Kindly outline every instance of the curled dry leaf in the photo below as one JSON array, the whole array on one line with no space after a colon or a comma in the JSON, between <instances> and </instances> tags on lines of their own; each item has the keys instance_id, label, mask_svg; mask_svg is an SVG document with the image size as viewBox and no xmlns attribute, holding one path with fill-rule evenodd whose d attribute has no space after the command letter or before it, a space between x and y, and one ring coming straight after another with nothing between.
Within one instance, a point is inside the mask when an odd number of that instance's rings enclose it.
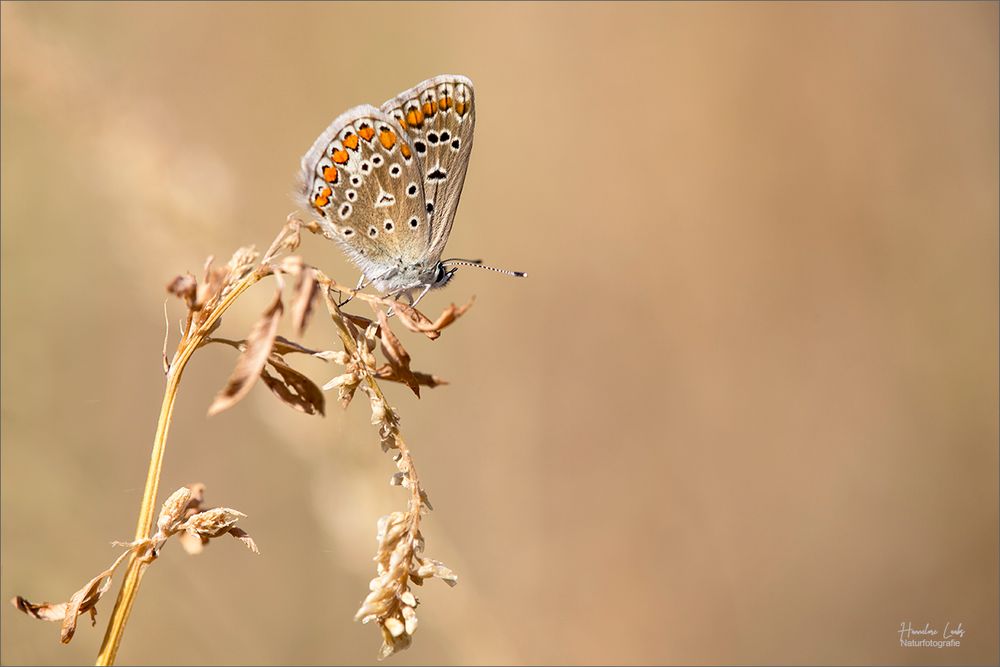
<instances>
[{"instance_id":1,"label":"curled dry leaf","mask_svg":"<svg viewBox=\"0 0 1000 667\"><path fill-rule=\"evenodd\" d=\"M318 295L318 285L315 273L311 268L306 267L300 272L295 291L295 295L292 306L292 321L296 334L300 336L304 333L313 310L313 306Z\"/></svg>"},{"instance_id":2,"label":"curled dry leaf","mask_svg":"<svg viewBox=\"0 0 1000 667\"><path fill-rule=\"evenodd\" d=\"M295 342L289 340L280 335L276 336L272 348L272 354L281 355L292 353L300 353L312 356L316 356L325 359L323 352L307 348Z\"/></svg>"},{"instance_id":3,"label":"curled dry leaf","mask_svg":"<svg viewBox=\"0 0 1000 667\"><path fill-rule=\"evenodd\" d=\"M419 388L420 384L410 368L410 356L403 346L398 338L389 327L387 316L383 310L378 311L380 338L382 348L394 376L400 381L405 384L419 397Z\"/></svg>"},{"instance_id":4,"label":"curled dry leaf","mask_svg":"<svg viewBox=\"0 0 1000 667\"><path fill-rule=\"evenodd\" d=\"M65 618L66 612L68 606L68 602L56 603L50 603L46 602L37 604L30 602L21 596L17 596L10 601L16 608L30 616L37 619L47 621L60 621Z\"/></svg>"},{"instance_id":5,"label":"curled dry leaf","mask_svg":"<svg viewBox=\"0 0 1000 667\"><path fill-rule=\"evenodd\" d=\"M271 305L265 311L248 336L246 343L246 349L241 355L232 374L223 390L218 394L209 409L208 414L212 416L233 406L248 393L261 373L270 355L283 308L279 291Z\"/></svg>"},{"instance_id":6,"label":"curled dry leaf","mask_svg":"<svg viewBox=\"0 0 1000 667\"><path fill-rule=\"evenodd\" d=\"M175 277L167 286L168 293L172 294L184 300L189 308L194 306L198 286L196 278L191 273L187 273Z\"/></svg>"},{"instance_id":7,"label":"curled dry leaf","mask_svg":"<svg viewBox=\"0 0 1000 667\"><path fill-rule=\"evenodd\" d=\"M266 367L261 370L261 378L274 394L285 403L295 409L308 414L317 414L324 415L325 407L325 398L321 390L306 376L287 365L276 355L272 354L268 362L278 373L280 377L271 376L267 371Z\"/></svg>"},{"instance_id":8,"label":"curled dry leaf","mask_svg":"<svg viewBox=\"0 0 1000 667\"><path fill-rule=\"evenodd\" d=\"M96 576L72 595L68 602L34 604L19 595L10 601L16 608L37 619L48 621L62 621L60 638L62 643L69 643L75 634L77 619L81 614L89 613L93 624L96 623L96 605L109 588L115 571L125 557L131 553L131 549L120 554L110 567Z\"/></svg>"},{"instance_id":9,"label":"curled dry leaf","mask_svg":"<svg viewBox=\"0 0 1000 667\"><path fill-rule=\"evenodd\" d=\"M453 303L442 312L436 320L432 322L423 314L411 306L396 302L395 307L404 326L414 332L422 333L433 340L440 336L440 332L464 314L473 304L475 300L473 296L465 305L458 307Z\"/></svg>"},{"instance_id":10,"label":"curled dry leaf","mask_svg":"<svg viewBox=\"0 0 1000 667\"><path fill-rule=\"evenodd\" d=\"M437 376L412 370L411 375L418 385L432 388L449 383L447 381ZM407 382L396 373L395 369L389 364L385 364L374 371L375 378L396 382L405 383Z\"/></svg>"},{"instance_id":11,"label":"curled dry leaf","mask_svg":"<svg viewBox=\"0 0 1000 667\"><path fill-rule=\"evenodd\" d=\"M255 554L259 554L260 552L255 542L243 529L237 527L233 527L229 529L228 533L240 541Z\"/></svg>"},{"instance_id":12,"label":"curled dry leaf","mask_svg":"<svg viewBox=\"0 0 1000 667\"><path fill-rule=\"evenodd\" d=\"M230 271L228 267L213 267L212 264L214 258L210 257L206 262L205 269L205 276L203 282L198 288L194 307L200 309L215 301L221 293L225 285Z\"/></svg>"}]
</instances>

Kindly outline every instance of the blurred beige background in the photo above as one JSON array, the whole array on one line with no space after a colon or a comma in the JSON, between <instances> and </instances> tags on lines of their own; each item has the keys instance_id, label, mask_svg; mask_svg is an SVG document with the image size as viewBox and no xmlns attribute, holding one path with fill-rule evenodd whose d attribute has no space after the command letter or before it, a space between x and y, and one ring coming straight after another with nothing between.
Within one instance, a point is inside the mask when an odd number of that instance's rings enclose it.
<instances>
[{"instance_id":1,"label":"blurred beige background","mask_svg":"<svg viewBox=\"0 0 1000 667\"><path fill-rule=\"evenodd\" d=\"M452 381L419 400L393 386L392 395L436 511L424 523L429 553L460 573L459 586L425 585L415 646L392 663L694 663L972 664L998 661L998 4L82 4L4 2L0 7L2 54L2 597L62 600L113 559L109 541L132 535L160 398L164 286L171 277L250 242L265 247L289 212L299 158L329 121L351 105L381 101L435 73L464 73L477 84L477 141L449 252L531 272L526 282L468 270L424 302L430 312L477 295L475 309L437 342L406 338L416 366ZM233 365L232 349L200 351L185 377L163 471L163 491L194 481L208 484L208 502L242 509L262 556L225 541L192 558L171 544L145 579L119 658L121 663L333 664L373 662L379 633L351 620L372 575L376 518L405 504L360 403L321 419L291 412L260 386L234 410L209 420L204 412ZM113 601L65 647L56 627L0 609L0 659L6 664L88 663L95 657ZM901 622L967 629L959 649L900 649ZM301 253L347 283L358 275L334 246L310 236ZM263 286L225 319L223 333L242 337L271 293ZM319 320L305 342L329 347L334 331ZM318 361L303 368L321 383L335 372Z\"/></svg>"}]
</instances>

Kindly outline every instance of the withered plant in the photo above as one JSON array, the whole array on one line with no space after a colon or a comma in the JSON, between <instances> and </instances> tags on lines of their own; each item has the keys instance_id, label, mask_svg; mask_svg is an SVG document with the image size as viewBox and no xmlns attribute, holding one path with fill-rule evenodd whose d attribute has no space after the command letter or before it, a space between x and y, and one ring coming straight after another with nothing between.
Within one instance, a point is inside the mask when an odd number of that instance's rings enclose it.
<instances>
[{"instance_id":1,"label":"withered plant","mask_svg":"<svg viewBox=\"0 0 1000 667\"><path fill-rule=\"evenodd\" d=\"M61 642L72 641L79 615L88 614L95 625L97 604L109 589L118 567L128 559L124 577L95 664L113 665L143 575L170 538L176 535L186 551L197 554L212 539L230 534L258 554L256 543L236 523L246 516L233 508L204 508L204 485L194 484L175 490L162 505L153 531L154 513L167 437L182 375L193 354L203 346L214 343L232 346L240 352L234 371L207 411L211 416L231 407L248 394L259 379L286 405L308 414L325 414L325 391L336 389L339 402L346 409L359 389L366 395L382 449L391 453L397 469L390 482L409 491L407 507L377 520L376 576L355 617L363 622L375 621L381 632L380 660L408 647L417 628L417 600L411 588L434 576L453 586L458 577L440 562L426 557L420 525L422 515L431 509L399 427L397 412L390 406L378 382L385 381L403 383L419 396L420 387L436 387L444 382L433 375L412 370L410 357L390 325L390 312L405 329L435 339L471 306L449 306L435 321L405 303L348 289L291 253L298 249L301 229L319 233L315 223L304 223L292 216L262 257L251 247L238 249L226 265L215 267L211 258L206 263L201 283L190 273L174 278L166 289L184 302L186 310L181 336L172 358L168 358L165 338L163 356L166 385L134 538L129 542L112 543L125 550L104 570L73 594L67 602L34 604L18 595L11 603L35 619L62 622ZM270 275L278 285L273 299L245 339L235 340L215 336L223 315L244 292ZM292 328L299 337L304 332L318 300L324 303L339 336L339 349L312 350L276 334L288 300ZM336 377L320 387L288 362L297 355L310 355L344 367ZM372 318L344 312L337 301L347 295L372 309Z\"/></svg>"}]
</instances>

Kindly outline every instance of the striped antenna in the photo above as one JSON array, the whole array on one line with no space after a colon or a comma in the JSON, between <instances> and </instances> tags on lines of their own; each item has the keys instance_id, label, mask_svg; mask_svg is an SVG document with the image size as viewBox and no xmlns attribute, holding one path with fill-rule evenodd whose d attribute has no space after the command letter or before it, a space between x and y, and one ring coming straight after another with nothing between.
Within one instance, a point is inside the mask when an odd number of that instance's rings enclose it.
<instances>
[{"instance_id":1,"label":"striped antenna","mask_svg":"<svg viewBox=\"0 0 1000 667\"><path fill-rule=\"evenodd\" d=\"M452 264L460 266L466 266L485 269L510 276L515 277L528 277L526 272L515 271L498 268L483 264L481 260L476 260L453 258L441 262L442 266Z\"/></svg>"}]
</instances>

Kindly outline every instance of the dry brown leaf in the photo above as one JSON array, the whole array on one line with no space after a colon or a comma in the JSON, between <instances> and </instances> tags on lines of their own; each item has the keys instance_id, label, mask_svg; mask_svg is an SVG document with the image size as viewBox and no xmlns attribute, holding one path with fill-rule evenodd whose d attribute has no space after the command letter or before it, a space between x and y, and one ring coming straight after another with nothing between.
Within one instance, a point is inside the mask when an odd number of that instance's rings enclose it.
<instances>
[{"instance_id":1,"label":"dry brown leaf","mask_svg":"<svg viewBox=\"0 0 1000 667\"><path fill-rule=\"evenodd\" d=\"M282 356L291 353L301 353L326 359L323 352L307 348L295 342L289 340L280 335L276 336L272 348L272 354Z\"/></svg>"},{"instance_id":2,"label":"dry brown leaf","mask_svg":"<svg viewBox=\"0 0 1000 667\"><path fill-rule=\"evenodd\" d=\"M292 322L297 336L302 336L310 319L315 301L318 295L318 287L315 272L307 267L301 271L296 287L296 292L292 306Z\"/></svg>"},{"instance_id":3,"label":"dry brown leaf","mask_svg":"<svg viewBox=\"0 0 1000 667\"><path fill-rule=\"evenodd\" d=\"M15 607L28 615L40 620L49 621L62 621L65 617L68 605L68 603L64 602L55 604L46 602L38 604L32 603L20 596L17 596L10 601Z\"/></svg>"},{"instance_id":4,"label":"dry brown leaf","mask_svg":"<svg viewBox=\"0 0 1000 667\"><path fill-rule=\"evenodd\" d=\"M387 317L384 311L379 310L378 315L380 327L380 339L383 351L395 376L403 383L407 385L419 398L419 383L410 368L410 356L403 346L398 338L389 327Z\"/></svg>"},{"instance_id":5,"label":"dry brown leaf","mask_svg":"<svg viewBox=\"0 0 1000 667\"><path fill-rule=\"evenodd\" d=\"M267 371L266 365L261 371L261 378L274 394L288 405L307 414L325 414L325 398L321 390L307 377L284 363L275 355L271 355L267 362L279 373L280 378L272 377Z\"/></svg>"},{"instance_id":6,"label":"dry brown leaf","mask_svg":"<svg viewBox=\"0 0 1000 667\"><path fill-rule=\"evenodd\" d=\"M75 633L77 618L82 614L89 612L92 623L96 623L96 605L109 588L115 571L120 564L133 550L129 549L120 554L110 567L95 577L73 594L68 602L54 604L50 603L33 604L19 595L10 601L15 607L34 618L49 621L62 621L61 636L62 643L69 643Z\"/></svg>"},{"instance_id":7,"label":"dry brown leaf","mask_svg":"<svg viewBox=\"0 0 1000 667\"><path fill-rule=\"evenodd\" d=\"M416 381L418 385L433 388L442 385L450 384L445 380L437 376L417 371L412 371L412 376ZM395 382L405 383L405 381L398 375L393 367L388 363L379 367L373 374L378 379L382 379Z\"/></svg>"},{"instance_id":8,"label":"dry brown leaf","mask_svg":"<svg viewBox=\"0 0 1000 667\"><path fill-rule=\"evenodd\" d=\"M401 323L409 330L418 333L422 333L432 340L434 340L440 336L440 332L427 328L432 324L431 320L422 313L411 306L406 305L399 302L395 302L394 307Z\"/></svg>"},{"instance_id":9,"label":"dry brown leaf","mask_svg":"<svg viewBox=\"0 0 1000 667\"><path fill-rule=\"evenodd\" d=\"M246 349L241 355L232 374L223 390L217 395L208 412L209 417L233 406L247 394L260 376L271 352L283 308L280 290L275 296L273 303L268 307L247 337Z\"/></svg>"},{"instance_id":10,"label":"dry brown leaf","mask_svg":"<svg viewBox=\"0 0 1000 667\"><path fill-rule=\"evenodd\" d=\"M202 284L198 287L194 307L200 309L206 304L218 297L225 285L229 271L229 267L222 267L212 268L213 257L209 257L206 262L204 279Z\"/></svg>"},{"instance_id":11,"label":"dry brown leaf","mask_svg":"<svg viewBox=\"0 0 1000 667\"><path fill-rule=\"evenodd\" d=\"M72 596L68 602L61 630L61 643L69 643L74 635L78 616L83 613L91 611L92 622L94 620L96 604L110 587L114 567L103 572L94 578Z\"/></svg>"},{"instance_id":12,"label":"dry brown leaf","mask_svg":"<svg viewBox=\"0 0 1000 667\"><path fill-rule=\"evenodd\" d=\"M346 320L353 325L355 325L361 329L366 329L374 322L371 319L358 315L348 313L341 311L341 313ZM357 338L357 331L353 332L355 338Z\"/></svg>"},{"instance_id":13,"label":"dry brown leaf","mask_svg":"<svg viewBox=\"0 0 1000 667\"><path fill-rule=\"evenodd\" d=\"M430 330L440 331L451 324L467 311L474 303L476 297L472 297L465 305L458 307L453 303L446 309L442 313L435 322L430 325Z\"/></svg>"},{"instance_id":14,"label":"dry brown leaf","mask_svg":"<svg viewBox=\"0 0 1000 667\"><path fill-rule=\"evenodd\" d=\"M190 273L177 276L167 285L167 292L183 299L189 307L193 307L198 287L196 278Z\"/></svg>"},{"instance_id":15,"label":"dry brown leaf","mask_svg":"<svg viewBox=\"0 0 1000 667\"><path fill-rule=\"evenodd\" d=\"M229 529L228 533L240 541L255 554L261 554L254 540L243 530L237 527L234 527Z\"/></svg>"}]
</instances>

